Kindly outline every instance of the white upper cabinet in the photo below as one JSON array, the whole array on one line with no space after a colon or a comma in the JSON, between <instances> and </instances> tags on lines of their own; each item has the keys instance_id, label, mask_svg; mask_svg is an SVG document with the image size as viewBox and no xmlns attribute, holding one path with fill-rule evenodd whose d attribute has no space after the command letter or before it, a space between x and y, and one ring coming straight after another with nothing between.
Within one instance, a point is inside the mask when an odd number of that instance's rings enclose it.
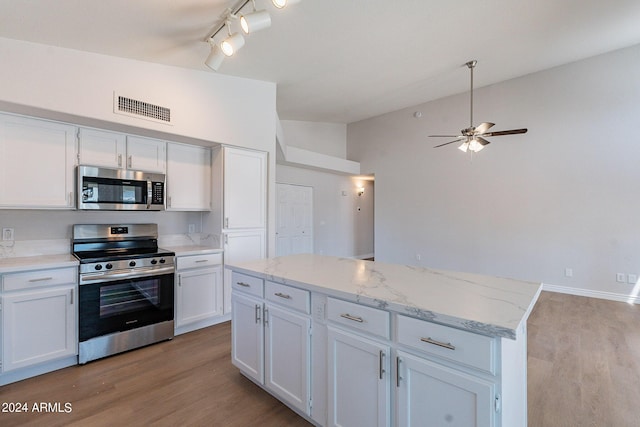
<instances>
[{"instance_id":1,"label":"white upper cabinet","mask_svg":"<svg viewBox=\"0 0 640 427\"><path fill-rule=\"evenodd\" d=\"M76 137L77 127L43 120L0 114L0 208L67 209L74 207L74 174L77 152Z\"/></svg>"},{"instance_id":2,"label":"white upper cabinet","mask_svg":"<svg viewBox=\"0 0 640 427\"><path fill-rule=\"evenodd\" d=\"M211 210L211 152L209 148L173 143L167 143L167 210L200 211Z\"/></svg>"},{"instance_id":3,"label":"white upper cabinet","mask_svg":"<svg viewBox=\"0 0 640 427\"><path fill-rule=\"evenodd\" d=\"M112 168L123 168L148 172L166 173L166 142L159 140L128 135L95 129L81 128L79 134L79 160L81 165L98 166Z\"/></svg>"},{"instance_id":4,"label":"white upper cabinet","mask_svg":"<svg viewBox=\"0 0 640 427\"><path fill-rule=\"evenodd\" d=\"M224 204L223 229L262 228L266 227L266 194L267 190L266 181L266 153L248 150L224 147Z\"/></svg>"}]
</instances>

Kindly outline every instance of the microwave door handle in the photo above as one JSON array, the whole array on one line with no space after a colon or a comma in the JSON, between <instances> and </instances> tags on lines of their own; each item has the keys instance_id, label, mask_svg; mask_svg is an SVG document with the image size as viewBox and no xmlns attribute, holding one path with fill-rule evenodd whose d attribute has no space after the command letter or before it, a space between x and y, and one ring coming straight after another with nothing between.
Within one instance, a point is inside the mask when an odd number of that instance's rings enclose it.
<instances>
[{"instance_id":1,"label":"microwave door handle","mask_svg":"<svg viewBox=\"0 0 640 427\"><path fill-rule=\"evenodd\" d=\"M150 209L151 205L152 191L152 183L150 179L148 179L147 182L147 209Z\"/></svg>"}]
</instances>

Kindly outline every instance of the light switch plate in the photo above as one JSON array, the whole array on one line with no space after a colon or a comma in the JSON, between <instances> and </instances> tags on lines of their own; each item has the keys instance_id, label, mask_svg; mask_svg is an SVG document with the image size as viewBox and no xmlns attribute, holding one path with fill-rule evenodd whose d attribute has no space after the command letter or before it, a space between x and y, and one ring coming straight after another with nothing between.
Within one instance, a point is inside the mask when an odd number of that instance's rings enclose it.
<instances>
[{"instance_id":1,"label":"light switch plate","mask_svg":"<svg viewBox=\"0 0 640 427\"><path fill-rule=\"evenodd\" d=\"M13 241L14 239L14 229L12 228L3 228L2 231L2 240L5 241Z\"/></svg>"}]
</instances>

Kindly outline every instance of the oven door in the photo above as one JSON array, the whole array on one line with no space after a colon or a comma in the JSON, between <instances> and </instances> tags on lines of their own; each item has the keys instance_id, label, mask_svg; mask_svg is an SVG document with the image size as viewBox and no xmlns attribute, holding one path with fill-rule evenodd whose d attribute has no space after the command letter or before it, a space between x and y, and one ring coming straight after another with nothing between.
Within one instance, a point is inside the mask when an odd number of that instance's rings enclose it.
<instances>
[{"instance_id":1,"label":"oven door","mask_svg":"<svg viewBox=\"0 0 640 427\"><path fill-rule=\"evenodd\" d=\"M83 342L92 338L137 328L165 321L174 320L174 275L173 268L164 268L155 273L135 274L127 272L95 276L81 277L79 289L79 341Z\"/></svg>"}]
</instances>

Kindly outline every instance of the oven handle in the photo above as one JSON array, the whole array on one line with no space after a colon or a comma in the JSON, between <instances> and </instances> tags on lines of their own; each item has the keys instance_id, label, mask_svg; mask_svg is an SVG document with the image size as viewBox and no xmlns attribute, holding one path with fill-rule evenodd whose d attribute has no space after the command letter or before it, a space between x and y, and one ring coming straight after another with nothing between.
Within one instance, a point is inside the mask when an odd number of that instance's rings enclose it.
<instances>
[{"instance_id":1,"label":"oven handle","mask_svg":"<svg viewBox=\"0 0 640 427\"><path fill-rule=\"evenodd\" d=\"M164 275L174 273L174 267L165 267L161 268L139 268L134 270L130 270L118 272L100 273L91 273L80 275L80 285L90 282L100 281L102 282L113 281L122 279L146 277Z\"/></svg>"}]
</instances>

